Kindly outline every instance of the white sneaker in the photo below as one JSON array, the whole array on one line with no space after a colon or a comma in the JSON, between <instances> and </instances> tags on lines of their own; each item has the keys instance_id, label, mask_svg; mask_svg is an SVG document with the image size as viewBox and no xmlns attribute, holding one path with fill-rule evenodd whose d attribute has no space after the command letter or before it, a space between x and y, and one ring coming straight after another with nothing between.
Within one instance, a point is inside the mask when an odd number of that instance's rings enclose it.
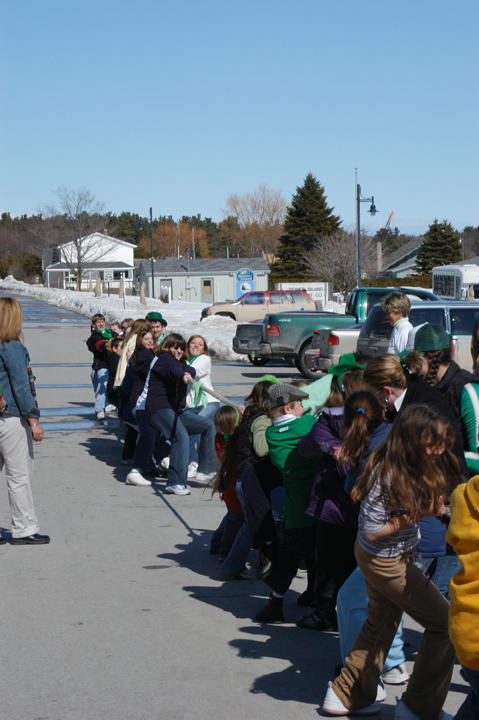
<instances>
[{"instance_id":1,"label":"white sneaker","mask_svg":"<svg viewBox=\"0 0 479 720\"><path fill-rule=\"evenodd\" d=\"M418 716L403 702L400 700L398 700L395 710L394 716L394 720L420 720ZM445 711L442 711L441 720L453 720L453 716Z\"/></svg>"},{"instance_id":2,"label":"white sneaker","mask_svg":"<svg viewBox=\"0 0 479 720\"><path fill-rule=\"evenodd\" d=\"M381 676L384 683L395 685L402 684L406 683L409 679L409 674L405 664L401 663L387 671L383 672Z\"/></svg>"},{"instance_id":3,"label":"white sneaker","mask_svg":"<svg viewBox=\"0 0 479 720\"><path fill-rule=\"evenodd\" d=\"M333 690L331 681L330 683L329 681L327 690L321 710L329 714L337 716L358 715L370 715L380 713L380 708L379 703L375 702L368 706L358 710L350 710L343 704Z\"/></svg>"},{"instance_id":4,"label":"white sneaker","mask_svg":"<svg viewBox=\"0 0 479 720\"><path fill-rule=\"evenodd\" d=\"M107 413L112 412L116 412L117 409L115 405L111 404L108 404L105 408L105 412Z\"/></svg>"},{"instance_id":5,"label":"white sneaker","mask_svg":"<svg viewBox=\"0 0 479 720\"><path fill-rule=\"evenodd\" d=\"M384 685L383 681L380 676L378 683L376 698L376 702L382 702L387 698L387 694Z\"/></svg>"},{"instance_id":6,"label":"white sneaker","mask_svg":"<svg viewBox=\"0 0 479 720\"><path fill-rule=\"evenodd\" d=\"M162 468L166 469L167 470L169 469L170 461L169 456L166 456L166 457L162 459L160 464Z\"/></svg>"},{"instance_id":7,"label":"white sneaker","mask_svg":"<svg viewBox=\"0 0 479 720\"><path fill-rule=\"evenodd\" d=\"M98 411L96 415L98 421L99 420L104 420L105 418L105 412L103 411Z\"/></svg>"},{"instance_id":8,"label":"white sneaker","mask_svg":"<svg viewBox=\"0 0 479 720\"><path fill-rule=\"evenodd\" d=\"M144 477L138 469L132 469L128 474L126 478L126 484L130 485L139 486L151 486L151 482Z\"/></svg>"},{"instance_id":9,"label":"white sneaker","mask_svg":"<svg viewBox=\"0 0 479 720\"><path fill-rule=\"evenodd\" d=\"M187 477L190 478L194 478L198 475L197 474L198 463L197 463L193 461L189 464L188 469Z\"/></svg>"},{"instance_id":10,"label":"white sneaker","mask_svg":"<svg viewBox=\"0 0 479 720\"><path fill-rule=\"evenodd\" d=\"M177 495L188 495L190 494L190 490L185 486L181 485L166 485L164 489L164 492Z\"/></svg>"},{"instance_id":11,"label":"white sneaker","mask_svg":"<svg viewBox=\"0 0 479 720\"><path fill-rule=\"evenodd\" d=\"M214 478L218 474L215 472L209 473L205 473L197 472L196 475L196 479L202 482L208 482Z\"/></svg>"}]
</instances>

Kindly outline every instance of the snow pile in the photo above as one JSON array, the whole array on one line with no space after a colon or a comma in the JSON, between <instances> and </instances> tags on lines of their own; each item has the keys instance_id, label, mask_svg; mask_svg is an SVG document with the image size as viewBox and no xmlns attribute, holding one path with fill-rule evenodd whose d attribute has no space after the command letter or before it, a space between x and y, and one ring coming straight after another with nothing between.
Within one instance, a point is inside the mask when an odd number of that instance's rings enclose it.
<instances>
[{"instance_id":1,"label":"snow pile","mask_svg":"<svg viewBox=\"0 0 479 720\"><path fill-rule=\"evenodd\" d=\"M114 321L120 322L122 318L128 317L137 318L144 317L149 311L159 311L168 322L168 331L176 332L187 338L191 335L197 333L204 336L211 351L219 359L246 361L246 356L236 354L232 348L232 340L236 332L237 322L227 317L211 316L200 322L201 310L208 304L196 302L177 301L165 304L158 299L146 298L146 305L141 304L139 296L126 296L125 301L117 295L95 297L93 293L73 291L27 284L9 276L0 281L0 291L25 296L33 297L50 304L80 313L88 317L100 312L105 315L109 324Z\"/></svg>"}]
</instances>

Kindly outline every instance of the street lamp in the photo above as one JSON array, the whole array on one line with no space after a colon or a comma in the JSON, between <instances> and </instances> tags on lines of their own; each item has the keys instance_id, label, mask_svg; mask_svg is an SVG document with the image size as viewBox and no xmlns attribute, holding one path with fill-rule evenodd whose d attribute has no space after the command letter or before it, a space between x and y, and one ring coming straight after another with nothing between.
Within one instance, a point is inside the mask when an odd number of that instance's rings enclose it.
<instances>
[{"instance_id":1,"label":"street lamp","mask_svg":"<svg viewBox=\"0 0 479 720\"><path fill-rule=\"evenodd\" d=\"M363 202L371 203L368 211L373 217L377 211L374 201L374 195L370 198L363 198L361 195L361 188L357 181L357 169L355 173L356 177L356 218L357 248L357 285L361 286L361 264L360 227L360 203Z\"/></svg>"},{"instance_id":2,"label":"street lamp","mask_svg":"<svg viewBox=\"0 0 479 720\"><path fill-rule=\"evenodd\" d=\"M150 245L151 267L151 297L154 298L154 265L153 234L153 229L152 206L149 210L150 218ZM140 218L139 227L140 232L142 232L144 228L143 223L143 218Z\"/></svg>"}]
</instances>

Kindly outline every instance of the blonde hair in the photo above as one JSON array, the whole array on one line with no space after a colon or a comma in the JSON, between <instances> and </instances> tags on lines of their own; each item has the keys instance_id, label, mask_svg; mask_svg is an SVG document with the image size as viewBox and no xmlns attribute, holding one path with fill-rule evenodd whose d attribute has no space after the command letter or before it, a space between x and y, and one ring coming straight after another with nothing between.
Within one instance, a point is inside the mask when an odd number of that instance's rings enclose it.
<instances>
[{"instance_id":1,"label":"blonde hair","mask_svg":"<svg viewBox=\"0 0 479 720\"><path fill-rule=\"evenodd\" d=\"M398 291L393 291L384 297L381 302L382 309L386 312L391 312L389 311L400 313L405 317L409 314L411 307L410 301L407 295Z\"/></svg>"},{"instance_id":2,"label":"blonde hair","mask_svg":"<svg viewBox=\"0 0 479 720\"><path fill-rule=\"evenodd\" d=\"M6 341L23 339L22 330L22 313L20 305L17 300L11 297L0 298L0 342Z\"/></svg>"}]
</instances>

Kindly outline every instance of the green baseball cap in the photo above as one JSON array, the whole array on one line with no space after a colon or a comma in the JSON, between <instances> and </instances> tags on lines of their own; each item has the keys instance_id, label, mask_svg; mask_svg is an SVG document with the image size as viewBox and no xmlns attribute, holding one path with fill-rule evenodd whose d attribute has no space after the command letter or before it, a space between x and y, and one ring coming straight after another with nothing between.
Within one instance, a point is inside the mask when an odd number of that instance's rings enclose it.
<instances>
[{"instance_id":1,"label":"green baseball cap","mask_svg":"<svg viewBox=\"0 0 479 720\"><path fill-rule=\"evenodd\" d=\"M414 340L414 350L422 352L446 349L450 348L451 344L451 337L444 328L443 326L436 324L426 323L417 330Z\"/></svg>"}]
</instances>

